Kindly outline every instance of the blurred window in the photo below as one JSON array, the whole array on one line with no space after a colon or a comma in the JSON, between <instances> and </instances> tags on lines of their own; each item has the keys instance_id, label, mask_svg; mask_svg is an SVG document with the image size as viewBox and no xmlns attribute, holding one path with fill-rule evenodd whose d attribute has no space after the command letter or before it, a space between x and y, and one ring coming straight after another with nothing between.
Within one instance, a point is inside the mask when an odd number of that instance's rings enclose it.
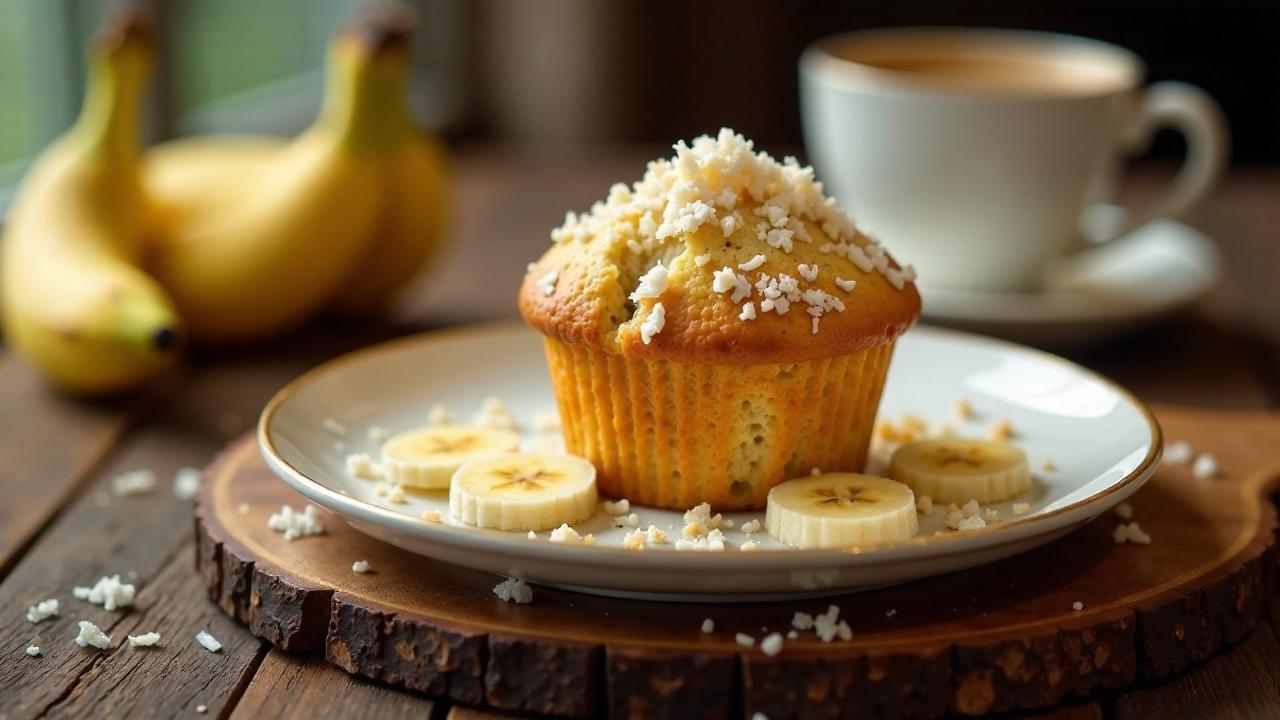
<instances>
[{"instance_id":1,"label":"blurred window","mask_svg":"<svg viewBox=\"0 0 1280 720\"><path fill-rule=\"evenodd\" d=\"M154 8L161 28L153 102L149 105L148 132L152 139L212 132L294 135L314 119L322 91L325 48L332 33L351 19L367 0L134 0ZM0 219L21 172L39 150L69 127L79 108L83 91L85 46L96 29L124 0L0 0ZM463 100L459 69L467 0L403 0L417 11L416 54L411 104L419 118L438 128L456 118Z\"/></svg>"}]
</instances>

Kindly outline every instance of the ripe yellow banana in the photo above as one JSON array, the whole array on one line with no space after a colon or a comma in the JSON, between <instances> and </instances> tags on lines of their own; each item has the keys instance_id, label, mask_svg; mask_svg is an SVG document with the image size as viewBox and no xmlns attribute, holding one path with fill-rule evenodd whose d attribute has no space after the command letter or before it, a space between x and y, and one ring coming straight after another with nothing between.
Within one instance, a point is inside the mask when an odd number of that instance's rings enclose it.
<instances>
[{"instance_id":1,"label":"ripe yellow banana","mask_svg":"<svg viewBox=\"0 0 1280 720\"><path fill-rule=\"evenodd\" d=\"M396 107L390 119L389 138L399 138L399 144L393 144L388 154L384 171L387 189L374 238L353 270L336 301L335 308L342 315L363 315L379 310L438 254L443 244L448 203L446 155L441 144L415 127L404 106L403 93L399 91L395 100Z\"/></svg>"},{"instance_id":2,"label":"ripe yellow banana","mask_svg":"<svg viewBox=\"0 0 1280 720\"><path fill-rule=\"evenodd\" d=\"M415 127L406 107L403 92L408 59L401 39L409 31L401 16L369 21L384 32L375 42L397 42L384 50L386 72L362 97L364 117L381 128L375 132L380 142L365 149L376 158L380 182L376 216L362 252L351 262L331 304L342 314L357 315L377 310L430 261L441 245L447 206L446 157L438 142ZM170 216L215 213L229 202L224 196L235 195L246 177L262 177L279 164L289 143L279 138L244 136L215 136L184 139L157 146L145 156L142 179L159 207L168 209ZM162 217L157 223L162 229L166 224Z\"/></svg>"},{"instance_id":3,"label":"ripe yellow banana","mask_svg":"<svg viewBox=\"0 0 1280 720\"><path fill-rule=\"evenodd\" d=\"M392 87L401 88L408 35L394 26L372 26L367 22L338 35L331 46L325 104L315 124L301 136L256 164L247 164L201 183L199 173L168 187L149 181L159 213L149 266L172 295L187 322L193 339L205 343L242 342L286 330L309 319L341 291L354 265L365 255L374 229L385 179L379 169L389 147L384 104Z\"/></svg>"},{"instance_id":4,"label":"ripe yellow banana","mask_svg":"<svg viewBox=\"0 0 1280 720\"><path fill-rule=\"evenodd\" d=\"M138 113L153 54L149 18L132 12L97 40L91 51L88 88L81 114L71 129L42 153L26 175L11 211L0 247L0 300L9 345L43 371L57 385L74 393L101 394L122 390L155 374L174 358L182 326L164 291L135 266L142 236L144 199L138 180Z\"/></svg>"}]
</instances>

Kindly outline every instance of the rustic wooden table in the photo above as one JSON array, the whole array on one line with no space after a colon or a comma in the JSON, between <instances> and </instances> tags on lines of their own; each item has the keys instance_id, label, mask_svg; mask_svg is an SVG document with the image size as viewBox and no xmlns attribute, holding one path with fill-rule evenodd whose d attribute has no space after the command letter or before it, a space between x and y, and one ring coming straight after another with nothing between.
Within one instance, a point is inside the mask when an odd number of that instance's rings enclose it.
<instances>
[{"instance_id":1,"label":"rustic wooden table","mask_svg":"<svg viewBox=\"0 0 1280 720\"><path fill-rule=\"evenodd\" d=\"M584 209L616 179L635 177L661 148L598 148L576 157L514 157L484 150L465 151L457 162L456 244L444 268L415 287L392 322L377 326L325 324L259 349L199 354L139 396L107 402L81 403L51 394L22 362L0 349L0 643L0 718L109 716L162 717L203 713L219 717L495 717L489 713L442 703L353 678L314 657L292 657L256 639L209 602L194 571L191 505L170 495L166 481L180 466L202 467L232 437L249 428L266 399L287 380L327 358L381 339L449 324L514 315L514 292L526 261L538 255L566 208ZM1280 261L1274 228L1280 225L1280 171L1239 170L1189 222L1212 235L1225 251L1226 283L1192 315L1105 348L1080 352L1073 358L1109 375L1150 401L1219 408L1264 409L1280 405L1280 295L1273 278ZM1280 717L1280 605L1273 605L1272 619L1216 658L1164 681L1033 715L1060 718ZM115 572L137 579L141 612L115 613L65 603L59 635L25 620L26 607L48 596L69 597L69 588ZM161 650L89 653L73 646L64 621L73 616L109 622L113 634L159 629L165 636ZM109 493L110 478L135 468L152 468L164 483L154 494L121 499ZM210 654L191 641L199 629L208 629L225 644L221 653ZM1158 172L1140 177L1133 192L1140 196L1158 182ZM31 660L22 651L39 635L45 656Z\"/></svg>"}]
</instances>

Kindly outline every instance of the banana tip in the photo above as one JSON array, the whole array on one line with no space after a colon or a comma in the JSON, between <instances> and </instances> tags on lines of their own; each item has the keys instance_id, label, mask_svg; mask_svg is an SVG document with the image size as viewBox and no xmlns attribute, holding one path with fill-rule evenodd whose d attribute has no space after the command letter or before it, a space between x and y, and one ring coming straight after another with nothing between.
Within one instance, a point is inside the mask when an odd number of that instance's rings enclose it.
<instances>
[{"instance_id":1,"label":"banana tip","mask_svg":"<svg viewBox=\"0 0 1280 720\"><path fill-rule=\"evenodd\" d=\"M180 338L178 332L174 329L170 327L161 327L153 332L151 338L151 344L154 349L165 354L177 347Z\"/></svg>"},{"instance_id":2,"label":"banana tip","mask_svg":"<svg viewBox=\"0 0 1280 720\"><path fill-rule=\"evenodd\" d=\"M352 24L343 29L342 36L353 40L367 53L372 56L408 46L415 24L415 14L409 7L397 2L378 2L365 6Z\"/></svg>"},{"instance_id":3,"label":"banana tip","mask_svg":"<svg viewBox=\"0 0 1280 720\"><path fill-rule=\"evenodd\" d=\"M131 43L149 44L153 40L155 32L155 16L148 7L133 2L121 8L99 31L93 39L93 48L101 54L109 54Z\"/></svg>"}]
</instances>

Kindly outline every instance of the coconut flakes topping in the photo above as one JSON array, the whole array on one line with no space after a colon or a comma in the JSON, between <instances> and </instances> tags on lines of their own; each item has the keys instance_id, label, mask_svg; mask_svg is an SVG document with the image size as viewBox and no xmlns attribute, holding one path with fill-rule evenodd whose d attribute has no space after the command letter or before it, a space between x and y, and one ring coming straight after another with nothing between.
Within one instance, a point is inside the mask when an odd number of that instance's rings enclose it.
<instances>
[{"instance_id":1,"label":"coconut flakes topping","mask_svg":"<svg viewBox=\"0 0 1280 720\"><path fill-rule=\"evenodd\" d=\"M558 271L552 270L540 277L536 282L545 295L549 296L554 293L556 284L558 280Z\"/></svg>"},{"instance_id":2,"label":"coconut flakes topping","mask_svg":"<svg viewBox=\"0 0 1280 720\"><path fill-rule=\"evenodd\" d=\"M665 308L661 302L656 302L645 319L640 326L641 339L644 345L650 344L652 338L662 330L665 325Z\"/></svg>"},{"instance_id":3,"label":"coconut flakes topping","mask_svg":"<svg viewBox=\"0 0 1280 720\"><path fill-rule=\"evenodd\" d=\"M752 142L726 127L715 136L700 136L690 143L676 142L674 157L651 161L643 177L631 185L613 184L606 199L594 204L587 213L568 212L563 223L550 234L554 243L625 242L633 253L651 252L674 236L695 232L705 225L718 228L725 237L748 227L759 240L782 252L792 253L796 242L814 243L809 229L818 226L827 237L817 251L842 256L866 273L877 272L898 290L916 278L915 270L909 266L895 267L876 238L858 231L851 218L826 196L811 167L801 166L792 156L779 161L766 153L756 151ZM716 293L733 292L730 302L738 306L752 295L752 286L745 277L717 275ZM783 291L783 301L764 292L758 282L754 287L762 294L757 310L784 315L795 301ZM648 344L665 322L664 311L650 310L640 328L642 341ZM632 297L657 297L666 286L652 284L649 271ZM797 273L808 283L817 280L817 264L802 264ZM556 277L554 270L537 281L547 295L553 294ZM767 259L761 254L738 266L743 273L758 269ZM836 284L845 292L851 292L857 281L839 278ZM703 267L711 261L707 253L695 256L695 266ZM754 203L749 217L744 209L737 209L740 202ZM746 322L753 317L744 312L739 318ZM810 320L815 332L819 323ZM822 313L809 314L816 320Z\"/></svg>"},{"instance_id":4,"label":"coconut flakes topping","mask_svg":"<svg viewBox=\"0 0 1280 720\"><path fill-rule=\"evenodd\" d=\"M668 288L668 271L659 260L652 268L641 277L635 290L631 293L630 298L634 303L644 298L657 298Z\"/></svg>"}]
</instances>

